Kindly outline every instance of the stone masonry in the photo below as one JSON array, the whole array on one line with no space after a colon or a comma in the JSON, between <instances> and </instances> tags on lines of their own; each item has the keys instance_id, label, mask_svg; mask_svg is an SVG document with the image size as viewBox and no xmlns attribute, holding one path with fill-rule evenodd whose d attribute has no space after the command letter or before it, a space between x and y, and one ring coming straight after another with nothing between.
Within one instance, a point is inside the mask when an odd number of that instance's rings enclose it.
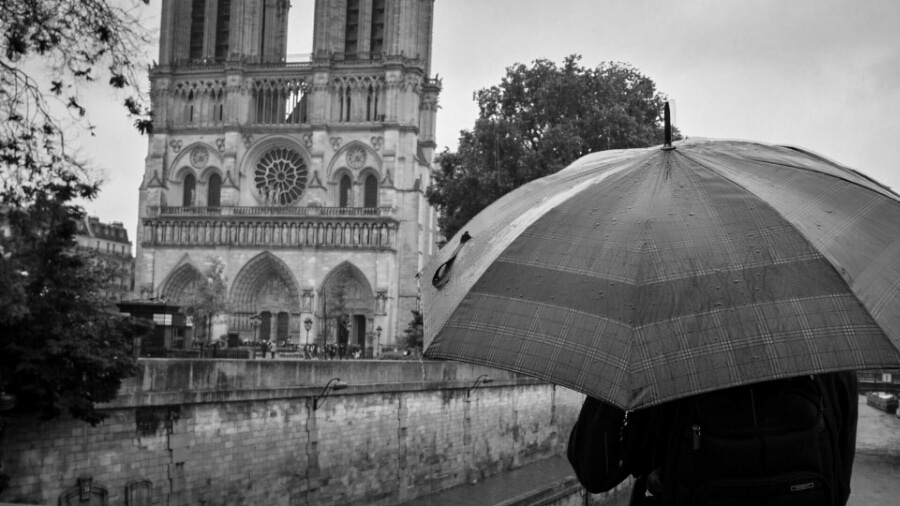
<instances>
[{"instance_id":1,"label":"stone masonry","mask_svg":"<svg viewBox=\"0 0 900 506\"><path fill-rule=\"evenodd\" d=\"M568 432L577 417L583 395L497 370L461 364L437 362L333 362L144 360L140 375L124 385L118 400L109 406L107 421L96 427L69 420L42 422L12 417L2 445L2 470L12 477L10 488L0 496L0 502L31 502L54 504L85 475L108 492L109 504L129 504L176 505L213 505L392 504L502 472L562 452ZM332 377L340 377L351 386L330 396L313 411L313 399ZM490 374L494 382L466 393L480 374Z\"/></svg>"}]
</instances>

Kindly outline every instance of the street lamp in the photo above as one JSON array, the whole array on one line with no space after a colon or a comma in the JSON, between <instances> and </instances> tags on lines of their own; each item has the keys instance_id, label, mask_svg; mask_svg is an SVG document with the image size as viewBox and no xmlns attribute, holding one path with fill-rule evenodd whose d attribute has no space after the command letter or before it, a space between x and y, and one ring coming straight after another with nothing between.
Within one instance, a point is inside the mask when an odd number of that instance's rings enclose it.
<instances>
[{"instance_id":1,"label":"street lamp","mask_svg":"<svg viewBox=\"0 0 900 506\"><path fill-rule=\"evenodd\" d=\"M474 390L481 384L482 385L491 383L493 381L487 374L483 374L478 377L472 386L467 389L467 399L471 394Z\"/></svg>"},{"instance_id":2,"label":"street lamp","mask_svg":"<svg viewBox=\"0 0 900 506\"><path fill-rule=\"evenodd\" d=\"M313 322L310 317L307 317L303 322L305 330L306 330L306 344L308 347L309 343L309 332L313 324Z\"/></svg>"},{"instance_id":3,"label":"street lamp","mask_svg":"<svg viewBox=\"0 0 900 506\"><path fill-rule=\"evenodd\" d=\"M328 382L323 390L313 401L313 411L316 411L324 402L332 391L341 390L346 389L348 385L340 380L339 378L333 378Z\"/></svg>"},{"instance_id":4,"label":"street lamp","mask_svg":"<svg viewBox=\"0 0 900 506\"><path fill-rule=\"evenodd\" d=\"M378 325L375 330L376 337L376 341L373 347L373 355L376 356L380 355L381 347L380 341L380 337L382 333L382 328Z\"/></svg>"}]
</instances>

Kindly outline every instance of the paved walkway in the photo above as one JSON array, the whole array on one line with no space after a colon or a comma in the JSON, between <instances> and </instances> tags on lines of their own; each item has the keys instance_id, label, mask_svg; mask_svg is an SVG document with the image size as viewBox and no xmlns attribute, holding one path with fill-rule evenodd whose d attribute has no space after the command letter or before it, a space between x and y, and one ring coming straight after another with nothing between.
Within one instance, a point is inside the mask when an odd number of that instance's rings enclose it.
<instances>
[{"instance_id":1,"label":"paved walkway","mask_svg":"<svg viewBox=\"0 0 900 506\"><path fill-rule=\"evenodd\" d=\"M847 506L894 506L900 504L900 419L866 405L865 396L860 396L857 444L857 451L851 485L852 494ZM497 476L490 477L474 485L462 485L404 503L403 506L513 506L519 499L574 478L572 471L565 457L552 457ZM628 502L628 490L608 502L608 506L626 506Z\"/></svg>"},{"instance_id":2,"label":"paved walkway","mask_svg":"<svg viewBox=\"0 0 900 506\"><path fill-rule=\"evenodd\" d=\"M572 469L565 457L553 457L498 475L489 477L472 486L468 484L457 486L447 490L418 498L402 504L404 506L429 506L433 505L450 506L492 506L544 485L550 484L563 480L572 475Z\"/></svg>"}]
</instances>

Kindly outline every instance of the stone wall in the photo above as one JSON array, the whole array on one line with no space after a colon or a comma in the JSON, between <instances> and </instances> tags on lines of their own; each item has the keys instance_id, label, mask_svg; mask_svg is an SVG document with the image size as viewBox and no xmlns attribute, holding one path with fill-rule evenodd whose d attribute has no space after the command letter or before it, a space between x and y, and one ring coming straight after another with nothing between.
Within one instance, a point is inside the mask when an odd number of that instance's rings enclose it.
<instances>
[{"instance_id":1,"label":"stone wall","mask_svg":"<svg viewBox=\"0 0 900 506\"><path fill-rule=\"evenodd\" d=\"M583 398L581 394L502 371L451 362L317 361L142 360L140 374L125 384L118 399L108 406L109 420L95 428L69 419L41 423L11 416L1 448L3 472L12 477L9 490L0 495L0 502L55 504L80 476L92 476L94 486L105 488L111 505L126 504L126 488L132 486L129 504L194 505L394 504L428 493L475 480L561 452ZM332 394L313 411L313 399L330 379L339 377L350 386ZM487 373L493 381L470 391L477 378Z\"/></svg>"}]
</instances>

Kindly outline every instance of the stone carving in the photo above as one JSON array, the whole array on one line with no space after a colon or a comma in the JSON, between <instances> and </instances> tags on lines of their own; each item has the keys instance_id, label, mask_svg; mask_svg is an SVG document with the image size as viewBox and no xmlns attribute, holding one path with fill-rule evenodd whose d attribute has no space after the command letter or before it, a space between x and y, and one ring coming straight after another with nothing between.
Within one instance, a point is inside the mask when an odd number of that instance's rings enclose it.
<instances>
[{"instance_id":1,"label":"stone carving","mask_svg":"<svg viewBox=\"0 0 900 506\"><path fill-rule=\"evenodd\" d=\"M245 148L248 148L252 145L253 141L253 136L250 134L244 134L243 137L243 142L245 146Z\"/></svg>"},{"instance_id":2,"label":"stone carving","mask_svg":"<svg viewBox=\"0 0 900 506\"><path fill-rule=\"evenodd\" d=\"M224 152L225 148L225 139L223 138L219 138L215 140L217 148L220 152Z\"/></svg>"},{"instance_id":3,"label":"stone carving","mask_svg":"<svg viewBox=\"0 0 900 506\"><path fill-rule=\"evenodd\" d=\"M180 151L182 147L182 141L180 140L172 140L169 144L175 153L181 152Z\"/></svg>"},{"instance_id":4,"label":"stone carving","mask_svg":"<svg viewBox=\"0 0 900 506\"><path fill-rule=\"evenodd\" d=\"M284 281L276 277L270 277L256 295L258 307L267 309L271 311L289 311L290 291Z\"/></svg>"},{"instance_id":5,"label":"stone carving","mask_svg":"<svg viewBox=\"0 0 900 506\"><path fill-rule=\"evenodd\" d=\"M382 144L383 146L383 137L377 136L373 136L371 139L371 143L374 149L377 151L381 150Z\"/></svg>"},{"instance_id":6,"label":"stone carving","mask_svg":"<svg viewBox=\"0 0 900 506\"><path fill-rule=\"evenodd\" d=\"M315 295L313 289L304 289L301 298L302 302L302 306L301 311L306 312L312 312L313 302Z\"/></svg>"},{"instance_id":7,"label":"stone carving","mask_svg":"<svg viewBox=\"0 0 900 506\"><path fill-rule=\"evenodd\" d=\"M375 310L376 314L386 314L387 291L378 291L375 298Z\"/></svg>"},{"instance_id":8,"label":"stone carving","mask_svg":"<svg viewBox=\"0 0 900 506\"><path fill-rule=\"evenodd\" d=\"M330 143L333 149L333 150L337 151L341 147L342 143L342 138L340 137L333 137L330 139Z\"/></svg>"},{"instance_id":9,"label":"stone carving","mask_svg":"<svg viewBox=\"0 0 900 506\"><path fill-rule=\"evenodd\" d=\"M313 136L311 133L307 133L302 136L302 141L304 145L307 149L312 149L313 145Z\"/></svg>"},{"instance_id":10,"label":"stone carving","mask_svg":"<svg viewBox=\"0 0 900 506\"><path fill-rule=\"evenodd\" d=\"M360 169L364 167L367 159L367 154L365 149L361 146L356 145L351 147L346 154L347 165L353 169Z\"/></svg>"},{"instance_id":11,"label":"stone carving","mask_svg":"<svg viewBox=\"0 0 900 506\"><path fill-rule=\"evenodd\" d=\"M199 147L199 146L192 149L190 153L190 160L192 165L197 168L203 168L207 166L209 158L209 153L205 147Z\"/></svg>"}]
</instances>

